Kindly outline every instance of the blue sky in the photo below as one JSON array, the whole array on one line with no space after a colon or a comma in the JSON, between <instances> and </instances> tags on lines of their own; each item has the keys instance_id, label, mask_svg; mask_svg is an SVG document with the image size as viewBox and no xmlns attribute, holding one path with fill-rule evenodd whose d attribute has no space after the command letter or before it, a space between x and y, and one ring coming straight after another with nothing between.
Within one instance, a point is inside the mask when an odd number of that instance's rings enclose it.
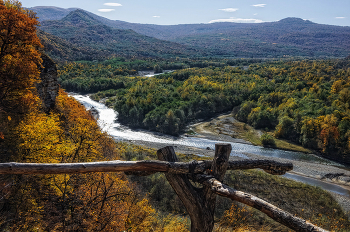
<instances>
[{"instance_id":1,"label":"blue sky","mask_svg":"<svg viewBox=\"0 0 350 232\"><path fill-rule=\"evenodd\" d=\"M350 26L350 0L239 0L179 0L175 1L159 0L59 0L22 0L23 7L44 6L55 6L65 8L77 7L110 19L138 23L143 23L167 25L218 22L224 21L229 22L256 22L254 23L277 21L287 17L296 17L313 21L317 23L346 26Z\"/></svg>"}]
</instances>

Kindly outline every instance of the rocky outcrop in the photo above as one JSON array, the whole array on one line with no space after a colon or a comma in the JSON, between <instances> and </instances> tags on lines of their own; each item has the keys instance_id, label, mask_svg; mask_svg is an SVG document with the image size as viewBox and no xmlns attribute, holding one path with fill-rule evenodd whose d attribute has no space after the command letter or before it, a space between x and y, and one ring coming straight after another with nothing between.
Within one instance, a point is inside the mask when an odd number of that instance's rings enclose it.
<instances>
[{"instance_id":1,"label":"rocky outcrop","mask_svg":"<svg viewBox=\"0 0 350 232\"><path fill-rule=\"evenodd\" d=\"M40 74L41 82L37 84L36 88L40 98L42 100L44 109L47 112L55 106L55 102L57 95L58 97L59 86L57 78L57 69L56 65L47 55L43 54L42 55L41 57L43 61L42 66L44 66L40 68L41 73Z\"/></svg>"},{"instance_id":2,"label":"rocky outcrop","mask_svg":"<svg viewBox=\"0 0 350 232\"><path fill-rule=\"evenodd\" d=\"M99 113L97 109L93 107L89 110L89 112L93 117L96 121L97 120L99 119Z\"/></svg>"}]
</instances>

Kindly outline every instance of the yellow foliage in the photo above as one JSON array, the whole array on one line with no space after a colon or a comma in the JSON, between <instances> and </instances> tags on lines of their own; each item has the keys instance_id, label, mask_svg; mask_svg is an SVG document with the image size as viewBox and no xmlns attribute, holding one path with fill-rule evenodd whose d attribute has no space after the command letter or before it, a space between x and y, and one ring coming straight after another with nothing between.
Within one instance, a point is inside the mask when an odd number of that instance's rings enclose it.
<instances>
[{"instance_id":1,"label":"yellow foliage","mask_svg":"<svg viewBox=\"0 0 350 232\"><path fill-rule=\"evenodd\" d=\"M150 229L150 225L155 222L154 221L155 211L149 203L149 202L146 198L134 204L132 204L129 210L129 214L127 219L126 222L126 226L128 230L129 231L151 231Z\"/></svg>"},{"instance_id":2,"label":"yellow foliage","mask_svg":"<svg viewBox=\"0 0 350 232\"><path fill-rule=\"evenodd\" d=\"M17 132L19 139L19 143L20 161L32 162L36 162L55 163L60 162L63 158L73 151L74 145L70 141L65 139L63 131L60 125L59 117L55 114L47 115L45 113L31 112L18 126Z\"/></svg>"},{"instance_id":3,"label":"yellow foliage","mask_svg":"<svg viewBox=\"0 0 350 232\"><path fill-rule=\"evenodd\" d=\"M163 220L166 224L162 231L167 232L185 232L189 231L188 229L189 219L187 218L171 215L169 215L164 219Z\"/></svg>"},{"instance_id":4,"label":"yellow foliage","mask_svg":"<svg viewBox=\"0 0 350 232\"><path fill-rule=\"evenodd\" d=\"M334 82L331 88L331 93L334 94L339 93L342 88L342 80L338 80Z\"/></svg>"},{"instance_id":5,"label":"yellow foliage","mask_svg":"<svg viewBox=\"0 0 350 232\"><path fill-rule=\"evenodd\" d=\"M222 217L219 222L219 231L231 231L237 229L248 229L248 218L252 215L249 210L246 206L242 207L239 206L233 203L230 208L230 209L225 211L223 216Z\"/></svg>"}]
</instances>

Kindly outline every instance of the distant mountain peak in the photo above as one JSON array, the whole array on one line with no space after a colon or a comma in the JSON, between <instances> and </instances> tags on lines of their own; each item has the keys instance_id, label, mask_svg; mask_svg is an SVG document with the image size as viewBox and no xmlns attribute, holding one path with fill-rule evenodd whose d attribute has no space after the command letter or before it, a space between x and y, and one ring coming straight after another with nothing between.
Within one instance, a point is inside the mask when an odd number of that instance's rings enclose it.
<instances>
[{"instance_id":1,"label":"distant mountain peak","mask_svg":"<svg viewBox=\"0 0 350 232\"><path fill-rule=\"evenodd\" d=\"M70 12L75 10L79 8L70 8L66 9L58 7L52 6L35 6L37 7L28 8L28 9L33 11L36 12L38 17L39 17L39 21L50 20L59 20L66 16Z\"/></svg>"},{"instance_id":2,"label":"distant mountain peak","mask_svg":"<svg viewBox=\"0 0 350 232\"><path fill-rule=\"evenodd\" d=\"M76 9L63 18L62 21L69 22L76 25L82 24L86 24L91 25L101 24L100 22L95 19L87 12L81 9Z\"/></svg>"},{"instance_id":3,"label":"distant mountain peak","mask_svg":"<svg viewBox=\"0 0 350 232\"><path fill-rule=\"evenodd\" d=\"M294 17L289 17L284 19L283 19L279 21L278 22L278 23L289 24L307 24L314 23L308 20L305 20L300 18Z\"/></svg>"}]
</instances>

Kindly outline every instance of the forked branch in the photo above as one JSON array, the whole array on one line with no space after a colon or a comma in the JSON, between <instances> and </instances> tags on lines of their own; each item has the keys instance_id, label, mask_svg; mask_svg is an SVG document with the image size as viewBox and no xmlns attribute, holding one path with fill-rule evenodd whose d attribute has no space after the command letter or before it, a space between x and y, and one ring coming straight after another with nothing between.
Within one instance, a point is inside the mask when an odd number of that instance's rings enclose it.
<instances>
[{"instance_id":1,"label":"forked branch","mask_svg":"<svg viewBox=\"0 0 350 232\"><path fill-rule=\"evenodd\" d=\"M324 232L327 231L308 222L305 220L298 217L294 216L290 213L283 210L251 194L236 190L222 183L213 177L208 175L196 174L193 180L211 188L212 191L221 196L226 197L231 199L242 203L257 209L265 214L274 220L296 231L305 232Z\"/></svg>"}]
</instances>

